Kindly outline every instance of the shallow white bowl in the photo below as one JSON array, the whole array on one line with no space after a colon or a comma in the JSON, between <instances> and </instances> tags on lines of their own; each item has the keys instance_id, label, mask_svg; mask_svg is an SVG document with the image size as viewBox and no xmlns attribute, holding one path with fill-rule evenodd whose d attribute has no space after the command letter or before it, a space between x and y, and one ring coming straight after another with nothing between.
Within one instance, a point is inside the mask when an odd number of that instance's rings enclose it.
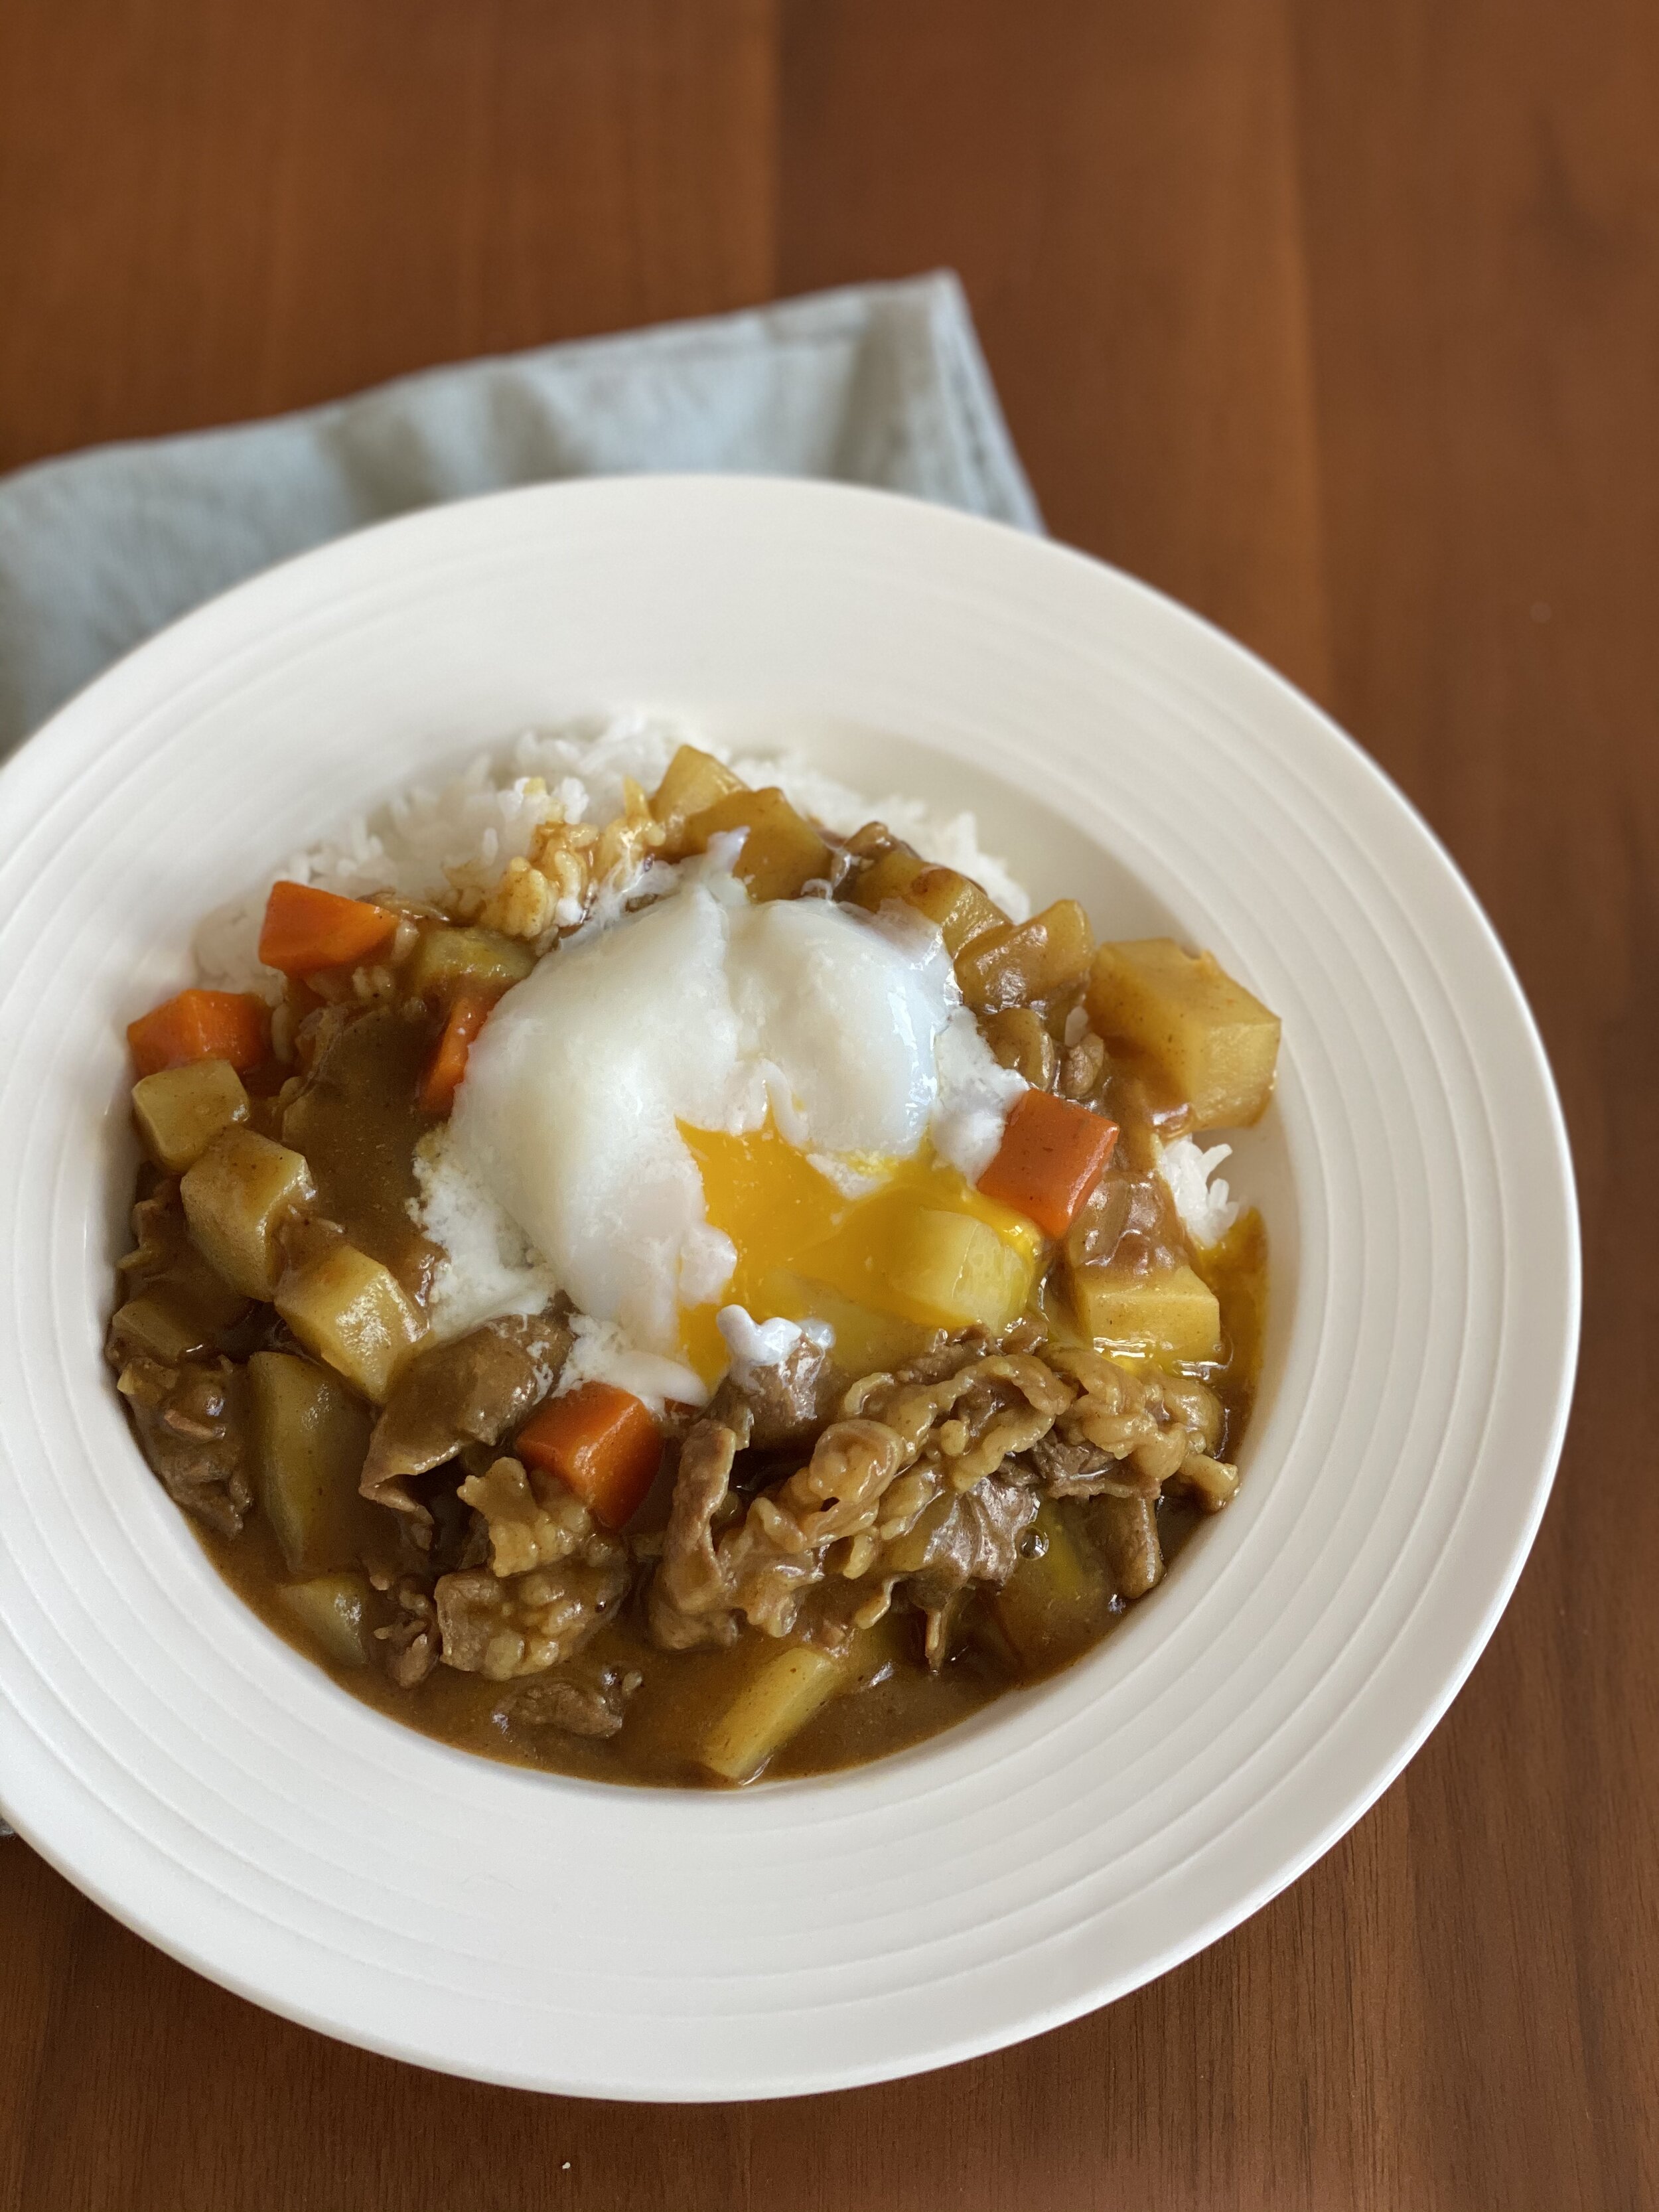
<instances>
[{"instance_id":1,"label":"shallow white bowl","mask_svg":"<svg viewBox=\"0 0 1659 2212\"><path fill-rule=\"evenodd\" d=\"M793 2094L892 2076L981 2052L1081 2013L1155 1976L1236 1923L1311 1863L1370 1804L1443 1712L1496 1622L1534 1532L1558 1454L1576 1348L1579 1269L1569 1156L1540 1044L1497 940L1444 854L1392 787L1315 708L1234 644L1138 583L1048 543L883 495L774 481L631 479L538 489L442 508L344 540L234 591L145 647L74 702L0 778L0 1795L21 1832L118 1917L204 1973L292 2017L389 2054L493 2081L615 2097L702 2099ZM130 1172L122 1024L185 977L194 920L352 811L526 727L629 702L673 711L738 740L799 744L852 783L968 805L1040 897L1076 891L1107 935L1165 928L1214 949L1285 1021L1279 1101L1233 1164L1270 1221L1276 1280L1268 1370L1238 1502L1188 1547L1163 1589L1082 1665L924 1747L844 1776L715 1796L596 1788L470 1759L378 1717L270 1636L220 1583L137 1452L99 1355Z\"/></svg>"}]
</instances>

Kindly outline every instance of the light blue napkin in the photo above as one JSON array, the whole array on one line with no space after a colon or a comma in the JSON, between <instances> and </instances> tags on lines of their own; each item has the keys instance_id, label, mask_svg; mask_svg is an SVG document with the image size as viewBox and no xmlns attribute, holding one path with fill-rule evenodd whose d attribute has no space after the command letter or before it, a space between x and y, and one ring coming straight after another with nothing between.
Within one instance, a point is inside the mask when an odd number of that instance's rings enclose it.
<instances>
[{"instance_id":1,"label":"light blue napkin","mask_svg":"<svg viewBox=\"0 0 1659 2212\"><path fill-rule=\"evenodd\" d=\"M724 471L821 477L886 487L1038 530L1041 518L1006 430L958 281L941 272L914 281L837 290L758 310L436 369L315 410L230 428L94 449L0 478L0 757L112 660L187 610L271 563L357 527L438 501L521 483L599 473Z\"/></svg>"}]
</instances>

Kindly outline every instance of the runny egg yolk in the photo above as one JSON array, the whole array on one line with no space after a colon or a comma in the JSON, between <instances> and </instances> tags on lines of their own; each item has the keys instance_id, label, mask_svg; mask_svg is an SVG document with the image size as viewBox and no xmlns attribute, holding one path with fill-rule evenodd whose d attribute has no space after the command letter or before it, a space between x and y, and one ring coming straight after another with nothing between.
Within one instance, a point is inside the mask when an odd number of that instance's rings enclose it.
<instances>
[{"instance_id":1,"label":"runny egg yolk","mask_svg":"<svg viewBox=\"0 0 1659 2212\"><path fill-rule=\"evenodd\" d=\"M1028 1218L982 1195L927 1144L910 1159L860 1162L873 1188L849 1195L783 1138L769 1119L757 1132L735 1135L678 1126L701 1174L708 1223L730 1238L738 1257L720 1301L683 1310L681 1346L688 1364L711 1385L726 1370L731 1355L715 1322L720 1306L738 1303L755 1318L826 1321L836 1331L837 1364L862 1369L892 1364L914 1352L926 1332L980 1324L1000 1330L1017 1317L1031 1297L1046 1244Z\"/></svg>"}]
</instances>

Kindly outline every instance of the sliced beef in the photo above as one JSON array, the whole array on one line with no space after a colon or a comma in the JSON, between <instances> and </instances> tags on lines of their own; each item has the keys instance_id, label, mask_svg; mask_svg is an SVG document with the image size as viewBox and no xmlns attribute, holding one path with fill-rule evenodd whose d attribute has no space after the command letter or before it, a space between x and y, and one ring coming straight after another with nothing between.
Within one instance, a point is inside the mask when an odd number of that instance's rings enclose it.
<instances>
[{"instance_id":1,"label":"sliced beef","mask_svg":"<svg viewBox=\"0 0 1659 2212\"><path fill-rule=\"evenodd\" d=\"M1122 1598L1130 1601L1145 1595L1160 1581L1165 1570L1154 1503L1148 1499L1105 1497L1092 1509L1095 1529L1105 1553L1115 1588Z\"/></svg>"},{"instance_id":2,"label":"sliced beef","mask_svg":"<svg viewBox=\"0 0 1659 2212\"><path fill-rule=\"evenodd\" d=\"M1164 1485L1177 1475L1188 1458L1211 1453L1221 1430L1221 1407L1213 1392L1197 1379L1152 1372L1139 1376L1086 1346L1052 1347L1048 1357L1080 1388L1080 1394L1061 1416L1048 1444L1048 1459L1041 1461L1053 1496L1103 1496L1156 1500Z\"/></svg>"},{"instance_id":3,"label":"sliced beef","mask_svg":"<svg viewBox=\"0 0 1659 2212\"><path fill-rule=\"evenodd\" d=\"M538 1730L547 1729L591 1740L606 1740L619 1732L624 1721L624 1693L621 1684L580 1682L568 1679L532 1679L512 1688L497 1705L495 1711L511 1726Z\"/></svg>"},{"instance_id":4,"label":"sliced beef","mask_svg":"<svg viewBox=\"0 0 1659 2212\"><path fill-rule=\"evenodd\" d=\"M1047 1495L1054 1498L1086 1498L1107 1495L1127 1498L1157 1497L1160 1485L1158 1478L1141 1464L1150 1454L1146 1447L1130 1458L1117 1458L1083 1437L1066 1438L1056 1430L1031 1447L1028 1457L1033 1472Z\"/></svg>"},{"instance_id":5,"label":"sliced beef","mask_svg":"<svg viewBox=\"0 0 1659 2212\"><path fill-rule=\"evenodd\" d=\"M487 1557L493 1572L501 1579L556 1565L571 1558L607 1559L616 1548L612 1540L602 1533L586 1505L556 1476L528 1469L514 1457L498 1457L483 1474L470 1476L459 1486L459 1498L478 1519L486 1532L486 1550L475 1565Z\"/></svg>"},{"instance_id":6,"label":"sliced beef","mask_svg":"<svg viewBox=\"0 0 1659 2212\"><path fill-rule=\"evenodd\" d=\"M492 1447L521 1423L555 1385L573 1339L565 1322L549 1314L493 1321L453 1341L416 1356L404 1370L374 1427L360 1486L364 1496L412 1516L417 1526L430 1527L430 1511L408 1487L409 1479L445 1463L468 1445Z\"/></svg>"},{"instance_id":7,"label":"sliced beef","mask_svg":"<svg viewBox=\"0 0 1659 2212\"><path fill-rule=\"evenodd\" d=\"M747 1407L735 1407L726 1421L708 1416L693 1425L683 1443L661 1555L649 1594L649 1617L653 1638L665 1650L685 1650L702 1644L729 1644L738 1632L714 1546L714 1521L727 1498L734 1462L750 1434Z\"/></svg>"},{"instance_id":8,"label":"sliced beef","mask_svg":"<svg viewBox=\"0 0 1659 2212\"><path fill-rule=\"evenodd\" d=\"M125 1301L158 1301L181 1342L188 1338L212 1351L234 1353L239 1349L238 1326L249 1313L252 1302L220 1278L190 1239L176 1177L158 1181L149 1196L135 1205L131 1218L137 1246L118 1262ZM112 1324L110 1357L115 1361L117 1346L125 1334L133 1352L155 1353L155 1346L144 1342L142 1321L124 1331L124 1318L136 1314L136 1309L125 1302Z\"/></svg>"},{"instance_id":9,"label":"sliced beef","mask_svg":"<svg viewBox=\"0 0 1659 2212\"><path fill-rule=\"evenodd\" d=\"M1074 1488L1114 1464L1105 1451L1083 1439L1068 1443L1053 1431L1030 1446L1028 1456L1039 1480L1058 1495L1073 1494Z\"/></svg>"},{"instance_id":10,"label":"sliced beef","mask_svg":"<svg viewBox=\"0 0 1659 2212\"><path fill-rule=\"evenodd\" d=\"M228 1537L240 1534L252 1501L245 1371L228 1360L188 1361L175 1368L143 1357L123 1358L117 1355L118 1385L129 1407L145 1455L173 1499L215 1531Z\"/></svg>"},{"instance_id":11,"label":"sliced beef","mask_svg":"<svg viewBox=\"0 0 1659 2212\"><path fill-rule=\"evenodd\" d=\"M964 1493L944 1495L917 1527L903 1550L906 1559L916 1557L915 1538L921 1538L919 1564L905 1568L907 1594L927 1618L927 1656L930 1666L939 1667L947 1655L950 1615L956 1601L971 1583L1000 1589L1018 1564L1018 1541L1036 1515L1039 1501L1035 1490L1022 1483L989 1475ZM890 1570L898 1563L890 1554L884 1565Z\"/></svg>"},{"instance_id":12,"label":"sliced beef","mask_svg":"<svg viewBox=\"0 0 1659 2212\"><path fill-rule=\"evenodd\" d=\"M622 1546L612 1543L598 1557L576 1558L503 1581L484 1567L452 1573L438 1579L434 1594L443 1663L499 1681L542 1672L572 1656L619 1603L629 1583L629 1568Z\"/></svg>"},{"instance_id":13,"label":"sliced beef","mask_svg":"<svg viewBox=\"0 0 1659 2212\"><path fill-rule=\"evenodd\" d=\"M438 1638L435 1608L428 1591L412 1577L400 1581L393 1594L399 1609L398 1620L374 1632L385 1672L398 1686L411 1689L425 1680L438 1661Z\"/></svg>"},{"instance_id":14,"label":"sliced beef","mask_svg":"<svg viewBox=\"0 0 1659 2212\"><path fill-rule=\"evenodd\" d=\"M720 1385L708 1410L711 1418L732 1424L739 1413L747 1413L750 1443L758 1452L806 1449L829 1414L836 1382L824 1347L803 1332L781 1363L748 1370L741 1386L729 1376Z\"/></svg>"},{"instance_id":15,"label":"sliced beef","mask_svg":"<svg viewBox=\"0 0 1659 2212\"><path fill-rule=\"evenodd\" d=\"M698 1424L687 1440L648 1616L654 1638L670 1650L731 1640L740 1619L774 1637L794 1633L804 1600L829 1575L859 1589L847 1629L879 1620L900 1581L932 1572L940 1609L952 1589L1012 1572L1016 1540L1036 1511L1031 1469L1019 1459L1073 1402L1077 1388L1030 1354L983 1353L974 1343L957 1346L948 1369L933 1355L902 1374L870 1376L846 1396L847 1414L821 1431L807 1464L757 1494L741 1513L724 1522L740 1432L714 1419Z\"/></svg>"}]
</instances>

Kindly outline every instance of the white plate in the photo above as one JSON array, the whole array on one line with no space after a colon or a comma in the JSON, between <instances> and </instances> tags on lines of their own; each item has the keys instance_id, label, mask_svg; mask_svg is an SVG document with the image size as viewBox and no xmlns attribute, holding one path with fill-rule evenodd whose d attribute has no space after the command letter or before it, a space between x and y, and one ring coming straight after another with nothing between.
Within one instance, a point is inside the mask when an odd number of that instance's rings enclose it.
<instances>
[{"instance_id":1,"label":"white plate","mask_svg":"<svg viewBox=\"0 0 1659 2212\"><path fill-rule=\"evenodd\" d=\"M235 590L143 648L71 704L0 776L0 1785L15 1825L70 1877L132 1927L216 1979L300 2021L399 2057L499 2081L618 2098L734 2099L854 2085L964 2058L1079 2014L1161 1972L1242 1919L1324 1851L1382 1791L1443 1711L1495 1624L1536 1528L1559 1449L1576 1348L1579 1269L1569 1155L1540 1042L1497 941L1447 858L1390 786L1316 710L1233 643L1137 583L1056 546L896 497L778 481L631 479L538 489L442 508L344 540ZM1040 896L1076 891L1106 934L1164 927L1209 945L1285 1017L1279 1103L1236 1164L1269 1218L1276 1276L1268 1370L1239 1500L1185 1552L1163 1589L1081 1666L921 1748L842 1777L709 1796L593 1787L467 1758L378 1717L272 1638L219 1582L136 1451L99 1355L130 1170L121 1025L184 977L194 919L341 817L522 727L624 702L673 710L734 736L800 743L852 782L967 802Z\"/></svg>"}]
</instances>

